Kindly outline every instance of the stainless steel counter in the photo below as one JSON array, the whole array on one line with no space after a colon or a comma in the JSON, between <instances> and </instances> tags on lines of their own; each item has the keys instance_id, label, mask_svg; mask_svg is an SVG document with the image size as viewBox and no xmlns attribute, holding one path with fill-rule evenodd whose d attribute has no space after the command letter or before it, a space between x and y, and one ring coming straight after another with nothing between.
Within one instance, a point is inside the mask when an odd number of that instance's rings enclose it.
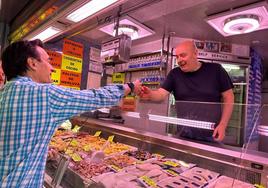
<instances>
[{"instance_id":1,"label":"stainless steel counter","mask_svg":"<svg viewBox=\"0 0 268 188\"><path fill-rule=\"evenodd\" d=\"M207 169L215 171L223 175L240 179L240 180L252 183L259 183L266 185L268 181L267 179L268 171L268 156L266 153L252 152L242 152L241 148L237 148L228 146L214 144L208 145L208 144L194 142L171 137L167 135L153 133L146 131L141 131L130 128L124 127L124 124L118 124L106 121L102 121L83 117L76 117L71 120L73 124L83 126L82 130L90 132L93 134L98 130L102 130L102 137L106 138L110 135L115 135L115 141L128 144L148 151L152 153L158 153L167 157L175 158L189 162L195 163L199 166Z\"/></svg>"}]
</instances>

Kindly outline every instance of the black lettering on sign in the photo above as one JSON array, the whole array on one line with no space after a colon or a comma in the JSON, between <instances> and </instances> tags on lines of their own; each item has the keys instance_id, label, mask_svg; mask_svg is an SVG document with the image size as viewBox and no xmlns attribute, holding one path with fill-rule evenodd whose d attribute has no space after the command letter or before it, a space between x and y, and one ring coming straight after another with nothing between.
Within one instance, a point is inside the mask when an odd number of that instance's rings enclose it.
<instances>
[{"instance_id":1,"label":"black lettering on sign","mask_svg":"<svg viewBox=\"0 0 268 188\"><path fill-rule=\"evenodd\" d=\"M74 67L66 66L67 69L72 70L78 71L78 69Z\"/></svg>"},{"instance_id":2,"label":"black lettering on sign","mask_svg":"<svg viewBox=\"0 0 268 188\"><path fill-rule=\"evenodd\" d=\"M112 83L118 84L122 84L124 82L120 81L115 81Z\"/></svg>"}]
</instances>

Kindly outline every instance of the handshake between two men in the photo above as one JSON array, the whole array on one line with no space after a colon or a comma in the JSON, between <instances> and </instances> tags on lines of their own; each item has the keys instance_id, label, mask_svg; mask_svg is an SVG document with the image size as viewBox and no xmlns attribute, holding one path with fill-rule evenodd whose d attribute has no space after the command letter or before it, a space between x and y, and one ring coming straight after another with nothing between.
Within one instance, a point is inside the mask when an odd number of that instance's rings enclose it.
<instances>
[{"instance_id":1,"label":"handshake between two men","mask_svg":"<svg viewBox=\"0 0 268 188\"><path fill-rule=\"evenodd\" d=\"M138 80L135 81L127 84L129 88L125 89L125 94L130 94L128 93L132 92L138 96L143 100L149 100L159 102L157 101L162 101L168 96L169 92L162 88L161 88L154 90L151 89L147 87L142 85L142 83Z\"/></svg>"}]
</instances>

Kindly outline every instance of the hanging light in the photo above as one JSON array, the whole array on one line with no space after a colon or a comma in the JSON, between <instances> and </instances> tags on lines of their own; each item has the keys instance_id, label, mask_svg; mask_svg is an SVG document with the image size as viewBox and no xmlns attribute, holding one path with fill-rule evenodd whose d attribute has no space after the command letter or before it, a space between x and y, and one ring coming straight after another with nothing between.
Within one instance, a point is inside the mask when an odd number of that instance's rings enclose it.
<instances>
[{"instance_id":1,"label":"hanging light","mask_svg":"<svg viewBox=\"0 0 268 188\"><path fill-rule=\"evenodd\" d=\"M132 25L124 24L120 24L118 27L118 35L123 34L125 34L129 36L133 40L139 37L138 32L138 28ZM116 33L116 28L115 26L113 33L114 37Z\"/></svg>"},{"instance_id":2,"label":"hanging light","mask_svg":"<svg viewBox=\"0 0 268 188\"><path fill-rule=\"evenodd\" d=\"M225 20L223 30L225 33L232 34L239 34L248 33L254 31L259 28L260 25L259 18L257 15L250 14L246 14L244 15L239 15L231 17Z\"/></svg>"}]
</instances>

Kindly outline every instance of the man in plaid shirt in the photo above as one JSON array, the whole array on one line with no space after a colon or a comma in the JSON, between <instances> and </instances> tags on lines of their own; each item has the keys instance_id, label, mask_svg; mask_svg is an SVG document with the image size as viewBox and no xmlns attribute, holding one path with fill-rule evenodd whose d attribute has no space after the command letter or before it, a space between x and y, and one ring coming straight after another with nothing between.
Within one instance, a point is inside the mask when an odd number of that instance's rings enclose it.
<instances>
[{"instance_id":1,"label":"man in plaid shirt","mask_svg":"<svg viewBox=\"0 0 268 188\"><path fill-rule=\"evenodd\" d=\"M51 138L57 126L74 115L87 111L108 106L116 105L124 95L128 94L131 90L137 93L140 93L141 83L137 81L131 84L107 86L100 89L86 90L81 91L64 88L51 84L51 73L53 69L49 62L49 56L43 48L43 43L39 40L33 41L22 41L16 42L7 47L2 55L2 66L8 82L0 92L0 187L42 187L48 147Z\"/></svg>"}]
</instances>

